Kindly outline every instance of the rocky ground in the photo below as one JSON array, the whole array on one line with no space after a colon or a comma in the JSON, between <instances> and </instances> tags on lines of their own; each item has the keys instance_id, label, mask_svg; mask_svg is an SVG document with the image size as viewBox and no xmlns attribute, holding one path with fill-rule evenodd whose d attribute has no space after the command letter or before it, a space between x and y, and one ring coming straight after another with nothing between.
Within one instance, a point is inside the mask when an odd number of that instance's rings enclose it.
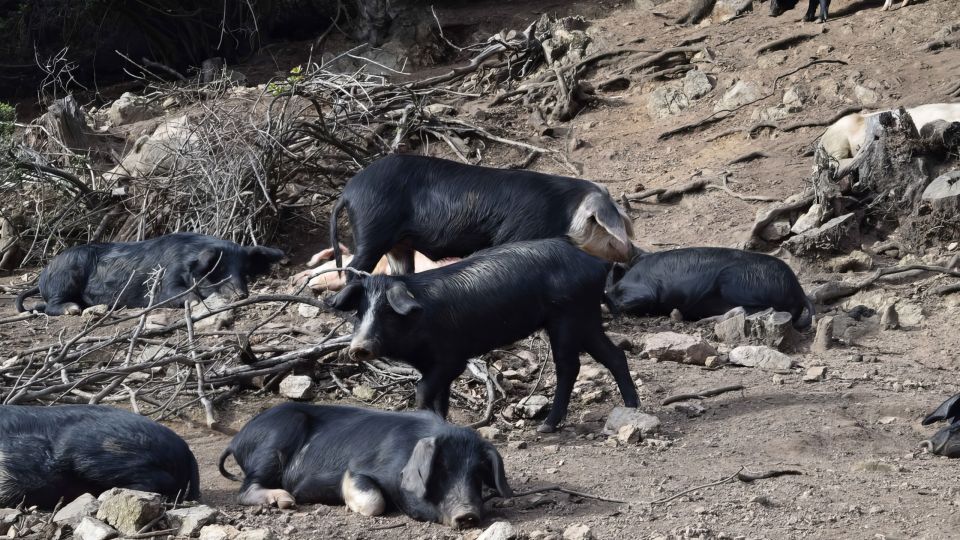
<instances>
[{"instance_id":1,"label":"rocky ground","mask_svg":"<svg viewBox=\"0 0 960 540\"><path fill-rule=\"evenodd\" d=\"M636 437L603 434L604 421L620 400L611 377L586 358L566 428L555 434L539 435L516 405L528 393L550 395L554 377L543 342L535 337L521 342L513 353L493 357L512 401L484 434L496 440L516 492L554 484L601 499L550 491L492 503L485 527L504 520L523 538L960 538L960 465L919 451L916 443L934 433L918 421L944 399L960 390L959 294L940 296L926 293L949 278L925 275L874 287L835 304L818 306L818 318L832 317L834 338L827 348L815 347L813 328L782 343L785 355L753 367L731 364L736 346L749 342L706 324L623 317L608 324L625 350L641 395L641 410L660 419L658 430ZM635 5L513 4L501 14L479 6L439 13L443 20L459 16L476 22L476 29L516 27L542 13L584 13L598 50L626 43L656 51L707 35L712 53L697 60L697 72L671 82L646 82L602 94L602 100L565 124L564 144L570 161L582 167L583 176L605 183L615 195L680 184L695 176L729 172L729 185L736 193L784 198L805 188L814 162L808 151L824 128L814 127L749 137L741 132L715 137L764 119L784 123L828 118L849 104L875 108L949 101L943 90L960 74L960 50L917 52L931 36L960 19L960 4L952 0L925 0L892 12L879 11L880 2L834 0L831 19L824 25L800 22L801 7L775 19L767 17L767 3L732 21L680 27L667 23L685 10L684 0L637 1ZM230 436L186 421L169 424L189 441L201 464L203 503L219 510L220 528L205 538L239 538L230 527L247 531L264 528L279 538L477 538L484 529L462 532L393 515L365 519L340 507L306 506L290 511L238 507L232 501L237 485L219 476L215 462ZM633 203L630 208L639 241L651 249L678 246L734 246L743 242L764 202L742 200L717 190L687 195L674 204ZM218 408L223 431L239 429L252 415L284 399L272 393L243 392ZM74 323L31 321L0 326L0 340L9 351L25 348ZM835 275L830 260L798 260L781 251L808 290ZM504 130L524 140L541 141L520 107L492 108ZM868 256L867 265L946 259L957 253L956 242L943 242L918 255ZM698 132L657 140L662 132L707 117L715 110L742 106L732 117ZM326 329L335 323L327 314L284 314L277 323ZM661 406L668 396L740 384L743 390ZM760 45L803 31L812 37L784 50L755 54ZM739 471L793 470L801 474L745 482L731 477ZM259 286L280 291L286 276L302 269L298 259ZM334 388L321 392L315 401L364 402ZM896 300L900 325L883 324L881 311ZM569 174L562 163L543 157L534 169ZM733 165L731 160L755 150L767 157ZM460 409L453 412L455 422L472 422L477 413ZM13 315L12 301L4 296L0 316ZM514 161L516 155L490 158L493 165ZM673 338L675 355L656 344ZM815 59L841 62L816 64L787 75ZM2 280L5 285L23 283L19 275Z\"/></svg>"}]
</instances>

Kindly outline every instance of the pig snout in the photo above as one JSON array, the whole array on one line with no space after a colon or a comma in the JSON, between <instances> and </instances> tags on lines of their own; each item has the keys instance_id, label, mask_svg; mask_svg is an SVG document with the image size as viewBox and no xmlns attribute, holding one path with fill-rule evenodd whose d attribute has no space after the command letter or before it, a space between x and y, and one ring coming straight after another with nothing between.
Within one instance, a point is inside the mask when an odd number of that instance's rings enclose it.
<instances>
[{"instance_id":1,"label":"pig snout","mask_svg":"<svg viewBox=\"0 0 960 540\"><path fill-rule=\"evenodd\" d=\"M352 342L348 352L351 359L357 361L368 361L378 357L380 348L379 343L371 340L357 340Z\"/></svg>"},{"instance_id":2,"label":"pig snout","mask_svg":"<svg viewBox=\"0 0 960 540\"><path fill-rule=\"evenodd\" d=\"M458 510L455 514L451 516L449 526L456 529L465 529L478 527L480 523L480 515L472 509L467 508L463 508Z\"/></svg>"}]
</instances>

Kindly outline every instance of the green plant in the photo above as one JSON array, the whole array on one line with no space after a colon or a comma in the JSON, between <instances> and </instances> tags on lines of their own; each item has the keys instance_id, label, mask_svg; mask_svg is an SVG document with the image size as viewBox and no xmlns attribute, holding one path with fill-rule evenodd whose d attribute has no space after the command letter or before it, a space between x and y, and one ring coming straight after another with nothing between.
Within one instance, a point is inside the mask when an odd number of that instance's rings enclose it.
<instances>
[{"instance_id":1,"label":"green plant","mask_svg":"<svg viewBox=\"0 0 960 540\"><path fill-rule=\"evenodd\" d=\"M290 74L282 81L273 81L267 84L267 91L273 95L278 96L290 90L299 82L303 79L303 67L299 65L290 70Z\"/></svg>"}]
</instances>

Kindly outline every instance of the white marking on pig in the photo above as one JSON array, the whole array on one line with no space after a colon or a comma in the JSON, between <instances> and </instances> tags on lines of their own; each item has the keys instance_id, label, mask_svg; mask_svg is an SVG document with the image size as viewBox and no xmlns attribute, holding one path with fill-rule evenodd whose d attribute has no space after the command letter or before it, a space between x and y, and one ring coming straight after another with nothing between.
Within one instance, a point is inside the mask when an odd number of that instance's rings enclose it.
<instances>
[{"instance_id":1,"label":"white marking on pig","mask_svg":"<svg viewBox=\"0 0 960 540\"><path fill-rule=\"evenodd\" d=\"M349 471L346 471L343 477L341 485L341 493L347 507L351 510L362 515L370 517L379 515L384 512L386 505L385 499L380 491L375 488L364 490L357 487Z\"/></svg>"},{"instance_id":2,"label":"white marking on pig","mask_svg":"<svg viewBox=\"0 0 960 540\"><path fill-rule=\"evenodd\" d=\"M378 289L369 299L368 308L359 324L355 327L354 336L351 342L351 347L358 346L368 341L368 336L375 321L375 309L379 302L382 294Z\"/></svg>"},{"instance_id":3,"label":"white marking on pig","mask_svg":"<svg viewBox=\"0 0 960 540\"><path fill-rule=\"evenodd\" d=\"M242 505L256 506L261 505L275 505L281 509L292 508L296 503L294 497L288 492L282 489L266 489L255 483L239 495L238 502Z\"/></svg>"},{"instance_id":4,"label":"white marking on pig","mask_svg":"<svg viewBox=\"0 0 960 540\"><path fill-rule=\"evenodd\" d=\"M892 5L894 0L886 0L881 10L884 11L888 11ZM901 9L909 5L910 0L903 0L900 6Z\"/></svg>"},{"instance_id":5,"label":"white marking on pig","mask_svg":"<svg viewBox=\"0 0 960 540\"><path fill-rule=\"evenodd\" d=\"M820 139L820 145L828 155L837 160L849 159L855 156L864 144L866 132L866 119L889 111L879 111L871 113L855 113L845 116L828 127ZM939 104L926 104L906 109L918 131L926 125L938 120L943 120L949 122L960 122L960 103L943 103Z\"/></svg>"}]
</instances>

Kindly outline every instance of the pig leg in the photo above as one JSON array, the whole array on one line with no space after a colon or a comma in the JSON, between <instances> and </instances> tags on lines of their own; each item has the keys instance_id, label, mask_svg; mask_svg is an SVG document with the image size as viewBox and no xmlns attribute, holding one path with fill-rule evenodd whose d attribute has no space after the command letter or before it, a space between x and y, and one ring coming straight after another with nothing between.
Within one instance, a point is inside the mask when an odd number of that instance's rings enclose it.
<instances>
[{"instance_id":1,"label":"pig leg","mask_svg":"<svg viewBox=\"0 0 960 540\"><path fill-rule=\"evenodd\" d=\"M432 410L445 419L449 408L450 386L457 377L466 368L461 362L459 370L448 368L449 364L435 367L428 371L421 371L422 376L416 387L416 408L421 409Z\"/></svg>"},{"instance_id":2,"label":"pig leg","mask_svg":"<svg viewBox=\"0 0 960 540\"><path fill-rule=\"evenodd\" d=\"M267 489L254 482L242 490L238 497L238 501L240 505L257 506L265 505L268 506L276 506L281 509L286 509L295 506L295 498L288 491L281 489Z\"/></svg>"},{"instance_id":3,"label":"pig leg","mask_svg":"<svg viewBox=\"0 0 960 540\"><path fill-rule=\"evenodd\" d=\"M580 369L579 356L579 347L581 337L572 325L566 324L556 324L547 326L555 366L557 381L552 408L546 419L536 430L542 433L553 433L566 416L573 387Z\"/></svg>"},{"instance_id":4,"label":"pig leg","mask_svg":"<svg viewBox=\"0 0 960 540\"><path fill-rule=\"evenodd\" d=\"M348 470L344 473L341 485L342 498L349 509L365 516L376 516L382 514L386 508L386 501L379 487L373 479L365 475L353 473Z\"/></svg>"},{"instance_id":5,"label":"pig leg","mask_svg":"<svg viewBox=\"0 0 960 540\"><path fill-rule=\"evenodd\" d=\"M584 347L587 353L611 372L623 398L625 407L635 408L639 406L639 400L635 385L630 375L624 352L618 347L604 334L599 325L596 331L587 336L584 343Z\"/></svg>"},{"instance_id":6,"label":"pig leg","mask_svg":"<svg viewBox=\"0 0 960 540\"><path fill-rule=\"evenodd\" d=\"M389 265L390 275L398 275L414 273L415 269L414 262L414 250L408 243L404 242L396 245L387 254L387 260Z\"/></svg>"}]
</instances>

